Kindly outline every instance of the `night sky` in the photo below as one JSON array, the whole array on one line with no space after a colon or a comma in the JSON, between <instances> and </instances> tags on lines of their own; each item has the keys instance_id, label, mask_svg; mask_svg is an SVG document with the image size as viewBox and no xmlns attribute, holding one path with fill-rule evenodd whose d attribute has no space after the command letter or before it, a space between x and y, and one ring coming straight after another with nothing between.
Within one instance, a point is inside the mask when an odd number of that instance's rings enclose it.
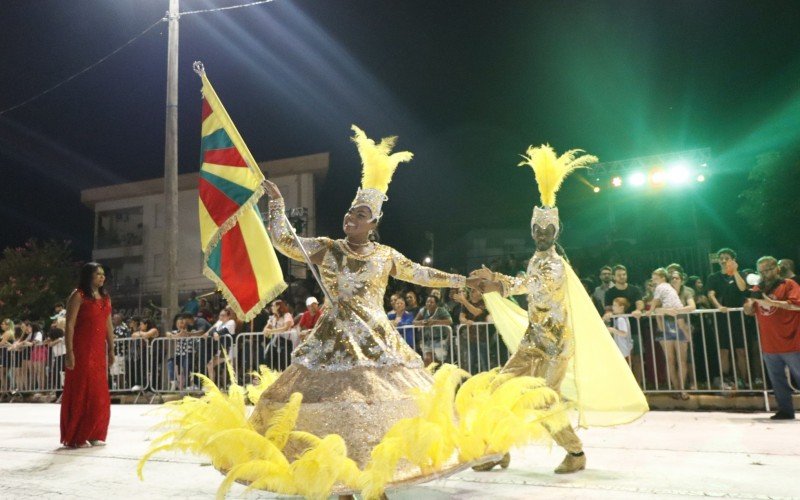
<instances>
[{"instance_id":1,"label":"night sky","mask_svg":"<svg viewBox=\"0 0 800 500\"><path fill-rule=\"evenodd\" d=\"M418 259L426 249L422 231L433 231L442 251L468 228L512 227L527 235L531 208L537 199L531 171L514 167L528 145L549 142L559 151L578 146L606 161L710 146L714 174L695 196L700 217L710 225L714 245L757 246L735 215L738 194L757 155L796 146L800 132L800 6L797 1L482 1L277 0L269 4L229 11L184 16L180 24L179 172L198 169L201 82L190 69L193 61L202 60L213 84L257 161L330 151L333 162L319 198L319 233L339 237L341 217L353 196L361 171L350 137L350 123L358 124L371 136L400 135L398 149L414 151L414 162L400 166L391 187L382 229L382 240ZM0 170L4 184L0 205L0 247L18 244L30 237L72 239L78 258L90 256L92 213L79 202L80 189L163 176L167 24L163 23L94 69L29 104L0 116ZM0 69L0 111L28 99L108 54L164 15L169 1L7 0L0 4ZM563 219L582 220L621 200L604 191L597 195L572 178L559 196ZM247 0L182 0L181 11L240 4ZM596 224L577 222L568 226L573 233L605 232L600 215ZM681 207L687 200L674 193L668 203ZM669 230L652 236L670 241Z\"/></svg>"}]
</instances>

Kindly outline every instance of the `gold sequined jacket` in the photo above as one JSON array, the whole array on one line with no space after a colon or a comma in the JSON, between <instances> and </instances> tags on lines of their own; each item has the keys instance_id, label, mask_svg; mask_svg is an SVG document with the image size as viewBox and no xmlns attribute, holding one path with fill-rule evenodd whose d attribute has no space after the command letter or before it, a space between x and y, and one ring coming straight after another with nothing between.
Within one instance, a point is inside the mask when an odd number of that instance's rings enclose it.
<instances>
[{"instance_id":1,"label":"gold sequined jacket","mask_svg":"<svg viewBox=\"0 0 800 500\"><path fill-rule=\"evenodd\" d=\"M309 368L332 369L347 369L357 366L403 365L410 367L422 367L422 360L408 345L388 319L383 307L383 299L389 276L428 287L460 287L465 285L465 277L447 273L412 262L396 250L388 246L376 244L370 253L362 255L352 252L343 240L334 240L323 237L310 238L300 237L301 242L309 256L324 253L320 267L321 277L337 305L335 317L331 307L325 307L322 315L310 335L293 353L293 363L299 363ZM283 199L269 201L269 217L268 228L274 247L286 256L295 260L303 261L302 253L294 238L286 216Z\"/></svg>"},{"instance_id":2,"label":"gold sequined jacket","mask_svg":"<svg viewBox=\"0 0 800 500\"><path fill-rule=\"evenodd\" d=\"M530 261L526 272L523 276L511 277L496 272L493 279L501 283L503 296L528 294L528 316L530 324L521 342L520 347L531 346L539 349L551 357L571 357L573 347L572 336L566 323L565 285L566 281L565 266L561 256L556 253L555 248L551 247L548 251L535 252Z\"/></svg>"}]
</instances>

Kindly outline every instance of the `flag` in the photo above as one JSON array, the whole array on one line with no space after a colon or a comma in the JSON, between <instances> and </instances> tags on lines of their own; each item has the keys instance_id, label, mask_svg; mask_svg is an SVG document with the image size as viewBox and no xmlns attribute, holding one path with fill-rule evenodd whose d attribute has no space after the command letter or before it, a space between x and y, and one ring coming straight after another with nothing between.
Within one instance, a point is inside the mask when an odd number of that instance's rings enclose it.
<instances>
[{"instance_id":1,"label":"flag","mask_svg":"<svg viewBox=\"0 0 800 500\"><path fill-rule=\"evenodd\" d=\"M278 260L267 233L256 203L263 194L262 182L264 177L207 78L204 71L197 71L202 80L202 118L201 165L199 179L199 210L201 245L204 254L203 274L215 283L239 318L248 322L263 309L265 305L286 288Z\"/></svg>"}]
</instances>

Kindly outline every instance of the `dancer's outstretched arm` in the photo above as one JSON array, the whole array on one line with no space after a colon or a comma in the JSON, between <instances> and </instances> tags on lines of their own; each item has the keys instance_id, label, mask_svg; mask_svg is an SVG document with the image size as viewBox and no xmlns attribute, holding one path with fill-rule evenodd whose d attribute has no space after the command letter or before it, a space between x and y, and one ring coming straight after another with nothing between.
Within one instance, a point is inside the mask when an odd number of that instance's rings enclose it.
<instances>
[{"instance_id":1,"label":"dancer's outstretched arm","mask_svg":"<svg viewBox=\"0 0 800 500\"><path fill-rule=\"evenodd\" d=\"M291 226L285 214L285 207L283 198L277 186L270 181L264 179L263 183L266 192L270 198L269 205L269 213L268 230L273 244L278 251L290 258L301 262L305 262L304 256L293 235ZM333 244L331 239L323 237L312 238L298 237L314 265L320 265L326 252Z\"/></svg>"},{"instance_id":2,"label":"dancer's outstretched arm","mask_svg":"<svg viewBox=\"0 0 800 500\"><path fill-rule=\"evenodd\" d=\"M494 272L484 266L479 269L472 271L467 280L467 285L485 293L492 292L497 292L504 296L525 294L527 291L526 284L528 279L527 275L513 277Z\"/></svg>"},{"instance_id":3,"label":"dancer's outstretched arm","mask_svg":"<svg viewBox=\"0 0 800 500\"><path fill-rule=\"evenodd\" d=\"M448 273L429 267L424 266L414 262L409 259L393 248L392 252L393 268L391 274L398 279L428 287L437 287L460 288L466 284L466 278L461 275Z\"/></svg>"}]
</instances>

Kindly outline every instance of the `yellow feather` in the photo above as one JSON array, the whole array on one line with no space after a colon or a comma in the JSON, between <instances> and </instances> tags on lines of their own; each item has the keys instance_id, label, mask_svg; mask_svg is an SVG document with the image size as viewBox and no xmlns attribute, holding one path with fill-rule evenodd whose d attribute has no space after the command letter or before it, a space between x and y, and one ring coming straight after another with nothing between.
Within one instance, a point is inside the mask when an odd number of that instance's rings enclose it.
<instances>
[{"instance_id":1,"label":"yellow feather","mask_svg":"<svg viewBox=\"0 0 800 500\"><path fill-rule=\"evenodd\" d=\"M306 446L306 448L310 448L316 446L318 446L322 439L313 434L303 431L291 431L289 434L288 440L297 442Z\"/></svg>"},{"instance_id":2,"label":"yellow feather","mask_svg":"<svg viewBox=\"0 0 800 500\"><path fill-rule=\"evenodd\" d=\"M325 437L314 447L303 453L296 461L291 464L292 475L297 489L307 498L324 499L328 497L331 490L335 483L343 481L345 475L352 481L352 469L356 463L347 457L347 449L342 436L332 434Z\"/></svg>"},{"instance_id":3,"label":"yellow feather","mask_svg":"<svg viewBox=\"0 0 800 500\"><path fill-rule=\"evenodd\" d=\"M530 146L523 157L524 161L520 162L517 166L530 166L533 170L540 194L542 206L554 207L556 203L556 194L564 180L574 169L583 168L598 161L597 157L590 155L584 155L576 158L576 154L584 152L579 149L572 149L557 157L554 150L546 144L539 147Z\"/></svg>"},{"instance_id":4,"label":"yellow feather","mask_svg":"<svg viewBox=\"0 0 800 500\"><path fill-rule=\"evenodd\" d=\"M288 461L278 448L269 440L252 429L245 429L237 428L221 431L209 437L205 445L204 450L212 451L211 456L220 456L224 454L236 457L232 462L241 463L256 459L263 459L287 465Z\"/></svg>"},{"instance_id":5,"label":"yellow feather","mask_svg":"<svg viewBox=\"0 0 800 500\"><path fill-rule=\"evenodd\" d=\"M371 451L371 459L361 478L360 485L361 491L365 498L370 499L380 498L384 490L385 486L393 477L397 464L406 452L405 441L402 437L390 438L384 436L380 443Z\"/></svg>"},{"instance_id":6,"label":"yellow feather","mask_svg":"<svg viewBox=\"0 0 800 500\"><path fill-rule=\"evenodd\" d=\"M352 140L356 145L362 161L362 189L372 188L387 193L388 186L399 163L411 161L413 154L407 151L390 154L397 140L396 136L384 138L377 144L371 139L356 125L352 125L353 135Z\"/></svg>"},{"instance_id":7,"label":"yellow feather","mask_svg":"<svg viewBox=\"0 0 800 500\"><path fill-rule=\"evenodd\" d=\"M291 480L291 475L288 467L268 460L253 460L236 466L231 469L218 489L217 494L217 499L220 500L224 499L232 484L238 480L242 480L251 483L251 487L268 487L272 490L280 493L292 495L297 493Z\"/></svg>"},{"instance_id":8,"label":"yellow feather","mask_svg":"<svg viewBox=\"0 0 800 500\"><path fill-rule=\"evenodd\" d=\"M278 449L283 449L296 422L302 401L302 393L296 392L290 396L289 401L284 407L278 410L270 417L265 435Z\"/></svg>"},{"instance_id":9,"label":"yellow feather","mask_svg":"<svg viewBox=\"0 0 800 500\"><path fill-rule=\"evenodd\" d=\"M245 390L249 401L253 404L257 404L263 392L267 390L277 379L280 374L270 369L264 365L260 365L260 372L251 371L251 377L258 380L258 384L247 384Z\"/></svg>"}]
</instances>

